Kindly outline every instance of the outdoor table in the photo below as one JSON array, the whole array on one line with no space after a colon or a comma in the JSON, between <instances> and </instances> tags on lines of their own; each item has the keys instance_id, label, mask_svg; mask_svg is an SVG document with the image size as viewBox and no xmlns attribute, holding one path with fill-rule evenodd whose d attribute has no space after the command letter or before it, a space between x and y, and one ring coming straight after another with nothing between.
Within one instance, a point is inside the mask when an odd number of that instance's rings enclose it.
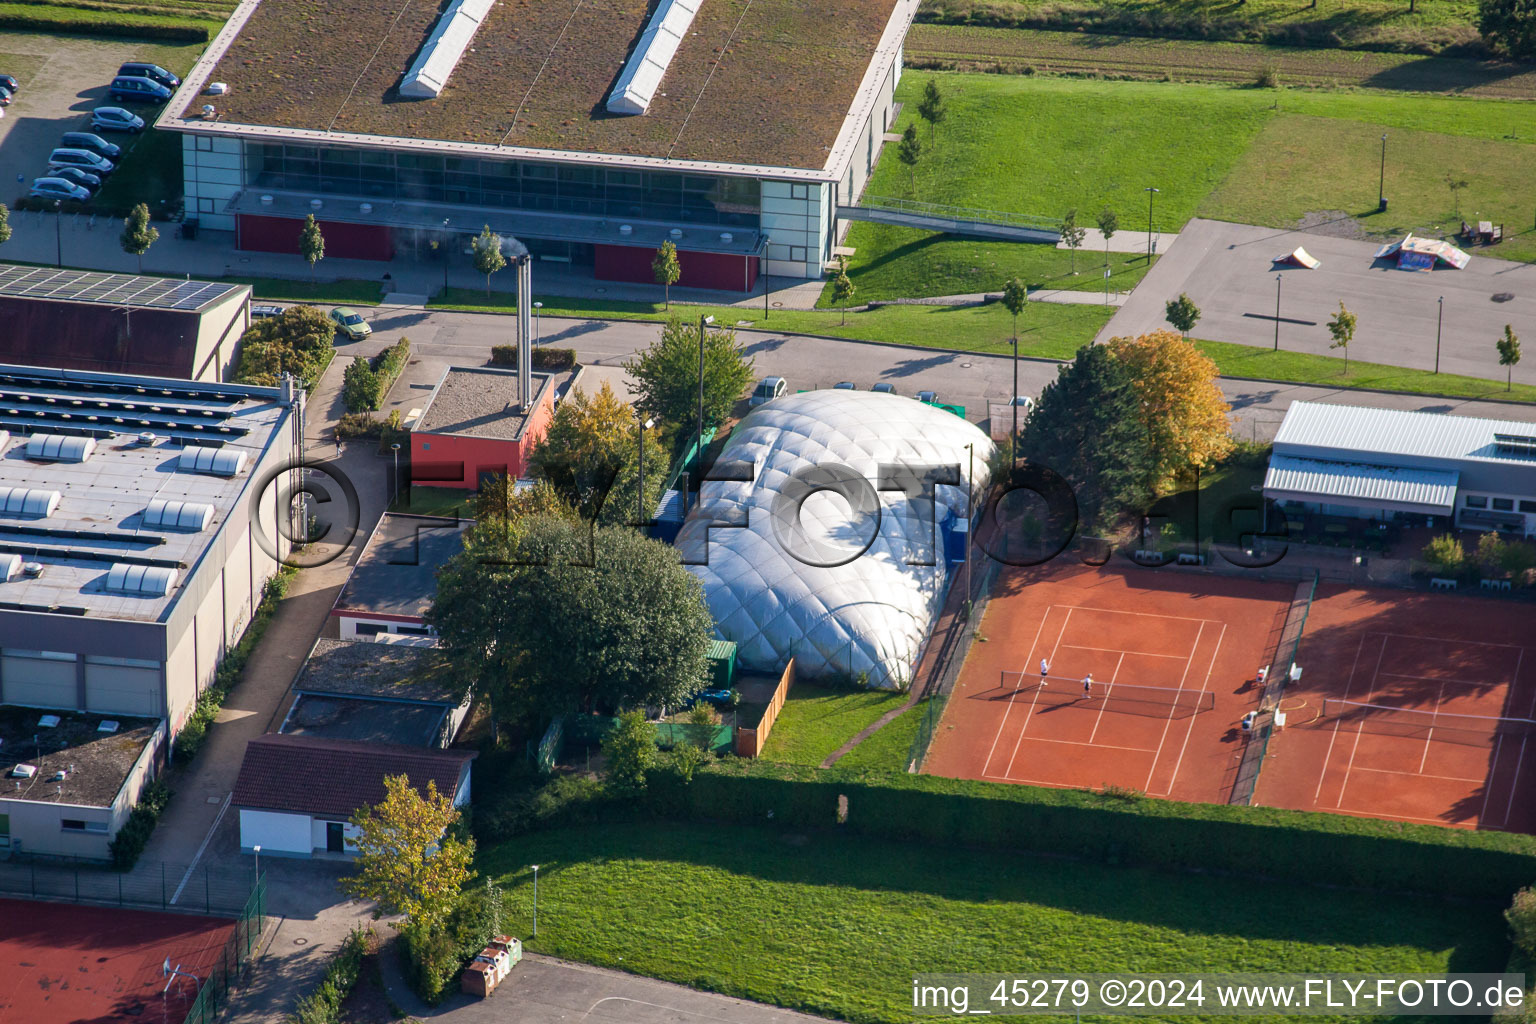
<instances>
[{"instance_id":1,"label":"outdoor table","mask_svg":"<svg viewBox=\"0 0 1536 1024\"><path fill-rule=\"evenodd\" d=\"M1484 240L1491 238L1493 233L1493 226L1491 221L1479 221L1477 226L1479 237Z\"/></svg>"}]
</instances>

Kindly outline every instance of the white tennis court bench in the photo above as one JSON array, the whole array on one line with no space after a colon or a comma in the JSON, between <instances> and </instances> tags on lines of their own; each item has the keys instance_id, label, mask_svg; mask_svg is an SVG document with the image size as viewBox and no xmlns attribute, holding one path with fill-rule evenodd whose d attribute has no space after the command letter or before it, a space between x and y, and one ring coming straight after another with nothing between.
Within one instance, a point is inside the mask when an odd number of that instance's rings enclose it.
<instances>
[{"instance_id":1,"label":"white tennis court bench","mask_svg":"<svg viewBox=\"0 0 1536 1024\"><path fill-rule=\"evenodd\" d=\"M1453 579L1434 577L1430 580L1431 590L1450 590L1455 591L1458 587L1458 582Z\"/></svg>"},{"instance_id":2,"label":"white tennis court bench","mask_svg":"<svg viewBox=\"0 0 1536 1024\"><path fill-rule=\"evenodd\" d=\"M1182 553L1177 556L1177 563L1181 565L1204 565L1204 557L1198 554Z\"/></svg>"},{"instance_id":3,"label":"white tennis court bench","mask_svg":"<svg viewBox=\"0 0 1536 1024\"><path fill-rule=\"evenodd\" d=\"M1480 589L1496 591L1511 591L1511 581L1507 580L1501 580L1483 579L1479 581Z\"/></svg>"}]
</instances>

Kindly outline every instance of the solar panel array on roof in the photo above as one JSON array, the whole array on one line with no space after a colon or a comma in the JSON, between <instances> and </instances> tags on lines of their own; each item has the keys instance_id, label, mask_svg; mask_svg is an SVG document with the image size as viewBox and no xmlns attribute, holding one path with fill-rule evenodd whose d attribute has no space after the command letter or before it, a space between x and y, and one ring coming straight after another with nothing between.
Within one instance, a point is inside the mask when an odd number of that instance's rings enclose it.
<instances>
[{"instance_id":1,"label":"solar panel array on roof","mask_svg":"<svg viewBox=\"0 0 1536 1024\"><path fill-rule=\"evenodd\" d=\"M30 518L46 518L56 511L61 500L60 491L18 487L0 487L0 515Z\"/></svg>"},{"instance_id":2,"label":"solar panel array on roof","mask_svg":"<svg viewBox=\"0 0 1536 1024\"><path fill-rule=\"evenodd\" d=\"M95 272L9 265L0 265L0 296L97 303L143 308L169 309L192 312L239 290L242 286L199 281L153 278Z\"/></svg>"},{"instance_id":3,"label":"solar panel array on roof","mask_svg":"<svg viewBox=\"0 0 1536 1024\"><path fill-rule=\"evenodd\" d=\"M8 372L0 374L0 390L12 388L31 389L45 389L50 391L103 397L122 396L132 400L157 401L172 399L191 400L206 403L232 405L242 400L240 395L219 390L207 390L177 385L174 381L157 381L150 385L89 379L62 378L54 375Z\"/></svg>"},{"instance_id":4,"label":"solar panel array on roof","mask_svg":"<svg viewBox=\"0 0 1536 1024\"><path fill-rule=\"evenodd\" d=\"M1536 436L1501 433L1494 433L1496 449L1503 453L1519 456L1536 457Z\"/></svg>"},{"instance_id":5,"label":"solar panel array on roof","mask_svg":"<svg viewBox=\"0 0 1536 1024\"><path fill-rule=\"evenodd\" d=\"M95 442L92 438L48 433L40 433L29 436L25 450L27 459L66 462L85 462L95 450Z\"/></svg>"}]
</instances>

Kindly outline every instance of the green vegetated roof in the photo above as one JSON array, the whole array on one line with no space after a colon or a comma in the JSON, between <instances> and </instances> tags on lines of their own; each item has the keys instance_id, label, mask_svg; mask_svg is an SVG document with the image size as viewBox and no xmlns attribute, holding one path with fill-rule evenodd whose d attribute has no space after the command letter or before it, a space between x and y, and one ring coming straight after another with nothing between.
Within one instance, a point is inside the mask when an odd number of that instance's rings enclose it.
<instances>
[{"instance_id":1,"label":"green vegetated roof","mask_svg":"<svg viewBox=\"0 0 1536 1024\"><path fill-rule=\"evenodd\" d=\"M648 0L503 0L493 6L439 98L431 100L402 100L397 85L438 19L438 6L394 0L264 0L250 16L210 77L231 87L220 101L221 122L495 145L812 169L823 167L897 0L844 0L833 7L807 0L705 0L644 116L610 115L603 105L647 18Z\"/></svg>"}]
</instances>

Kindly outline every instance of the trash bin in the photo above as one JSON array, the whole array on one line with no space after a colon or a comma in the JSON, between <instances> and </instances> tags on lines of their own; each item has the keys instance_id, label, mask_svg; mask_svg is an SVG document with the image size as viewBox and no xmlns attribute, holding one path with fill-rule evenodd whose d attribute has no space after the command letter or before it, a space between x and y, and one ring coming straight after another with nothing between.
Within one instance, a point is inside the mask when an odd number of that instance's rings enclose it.
<instances>
[{"instance_id":1,"label":"trash bin","mask_svg":"<svg viewBox=\"0 0 1536 1024\"><path fill-rule=\"evenodd\" d=\"M1388 199L1382 196L1379 200L1378 213L1385 213L1388 208Z\"/></svg>"},{"instance_id":2,"label":"trash bin","mask_svg":"<svg viewBox=\"0 0 1536 1024\"><path fill-rule=\"evenodd\" d=\"M199 223L197 218L187 218L182 222L181 229L182 238L193 241L196 237Z\"/></svg>"}]
</instances>

